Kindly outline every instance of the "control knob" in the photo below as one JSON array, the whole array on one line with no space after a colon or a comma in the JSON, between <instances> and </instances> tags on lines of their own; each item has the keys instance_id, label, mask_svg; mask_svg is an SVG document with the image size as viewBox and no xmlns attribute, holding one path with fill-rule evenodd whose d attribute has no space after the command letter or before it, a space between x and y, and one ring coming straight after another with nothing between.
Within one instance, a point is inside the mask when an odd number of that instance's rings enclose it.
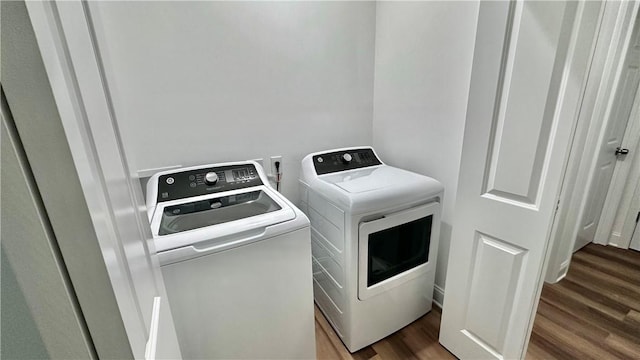
<instances>
[{"instance_id":1,"label":"control knob","mask_svg":"<svg viewBox=\"0 0 640 360\"><path fill-rule=\"evenodd\" d=\"M352 156L348 153L346 153L342 155L342 162L346 164L350 163L352 160Z\"/></svg>"},{"instance_id":2,"label":"control knob","mask_svg":"<svg viewBox=\"0 0 640 360\"><path fill-rule=\"evenodd\" d=\"M213 172L209 172L205 174L205 180L206 184L211 185L212 185L216 184L218 180L218 176L217 173Z\"/></svg>"}]
</instances>

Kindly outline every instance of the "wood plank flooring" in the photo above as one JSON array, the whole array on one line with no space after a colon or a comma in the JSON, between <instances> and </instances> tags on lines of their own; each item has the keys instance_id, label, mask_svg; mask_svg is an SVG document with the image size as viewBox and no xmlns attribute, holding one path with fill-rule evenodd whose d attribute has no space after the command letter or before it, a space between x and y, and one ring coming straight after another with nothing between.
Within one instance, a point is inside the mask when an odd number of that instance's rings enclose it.
<instances>
[{"instance_id":1,"label":"wood plank flooring","mask_svg":"<svg viewBox=\"0 0 640 360\"><path fill-rule=\"evenodd\" d=\"M590 244L574 255L567 277L558 283L544 286L526 359L640 359L640 252ZM441 312L435 305L431 312L392 335L355 353L350 354L321 312L316 307L316 339L318 359L373 359L377 360L394 359L456 359L438 341Z\"/></svg>"},{"instance_id":2,"label":"wood plank flooring","mask_svg":"<svg viewBox=\"0 0 640 360\"><path fill-rule=\"evenodd\" d=\"M346 348L319 309L315 308L316 326L316 349L318 359L339 359L344 360L355 359L359 360L372 359L378 360L393 359L457 359L438 343L441 312L435 305L432 311L399 331L383 339L352 354Z\"/></svg>"},{"instance_id":3,"label":"wood plank flooring","mask_svg":"<svg viewBox=\"0 0 640 360\"><path fill-rule=\"evenodd\" d=\"M624 250L609 246L590 244L574 254L567 277L555 284L545 284L535 321L527 356L528 359L640 359L640 253L632 250Z\"/></svg>"}]
</instances>

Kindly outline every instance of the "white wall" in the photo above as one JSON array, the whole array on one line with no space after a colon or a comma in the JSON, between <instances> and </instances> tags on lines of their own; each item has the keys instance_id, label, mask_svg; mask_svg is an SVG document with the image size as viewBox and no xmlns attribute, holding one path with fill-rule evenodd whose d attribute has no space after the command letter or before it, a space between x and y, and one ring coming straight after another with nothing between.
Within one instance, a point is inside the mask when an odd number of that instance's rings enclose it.
<instances>
[{"instance_id":1,"label":"white wall","mask_svg":"<svg viewBox=\"0 0 640 360\"><path fill-rule=\"evenodd\" d=\"M478 13L478 2L379 2L377 6L376 29L373 135L373 145L386 163L430 176L442 182L445 187L440 247L436 275L436 283L439 287L444 288L460 161Z\"/></svg>"},{"instance_id":2,"label":"white wall","mask_svg":"<svg viewBox=\"0 0 640 360\"><path fill-rule=\"evenodd\" d=\"M298 199L297 181L302 157L311 152L338 147L371 144L371 130L375 23L375 2L204 2L92 2L90 7L125 148L133 171L177 165L190 165L268 157L274 155L283 155L283 193L295 203Z\"/></svg>"},{"instance_id":3,"label":"white wall","mask_svg":"<svg viewBox=\"0 0 640 360\"><path fill-rule=\"evenodd\" d=\"M90 7L124 144L133 171L177 165L188 165L283 155L285 172L283 193L293 201L298 202L297 181L301 158L310 152L337 147L373 144L385 162L436 178L446 186L440 251L436 283L443 288L447 262L478 11L478 2L444 2L386 2L200 2L194 3L158 2L91 2Z\"/></svg>"}]
</instances>

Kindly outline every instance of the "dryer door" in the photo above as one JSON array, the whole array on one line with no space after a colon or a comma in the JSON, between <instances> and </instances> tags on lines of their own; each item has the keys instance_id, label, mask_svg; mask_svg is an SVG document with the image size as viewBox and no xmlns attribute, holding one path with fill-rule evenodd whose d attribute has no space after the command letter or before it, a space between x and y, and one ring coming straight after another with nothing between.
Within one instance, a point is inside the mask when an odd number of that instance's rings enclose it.
<instances>
[{"instance_id":1,"label":"dryer door","mask_svg":"<svg viewBox=\"0 0 640 360\"><path fill-rule=\"evenodd\" d=\"M380 219L359 223L359 252L358 299L363 300L415 278L435 268L440 219L440 203L434 202L388 215Z\"/></svg>"}]
</instances>

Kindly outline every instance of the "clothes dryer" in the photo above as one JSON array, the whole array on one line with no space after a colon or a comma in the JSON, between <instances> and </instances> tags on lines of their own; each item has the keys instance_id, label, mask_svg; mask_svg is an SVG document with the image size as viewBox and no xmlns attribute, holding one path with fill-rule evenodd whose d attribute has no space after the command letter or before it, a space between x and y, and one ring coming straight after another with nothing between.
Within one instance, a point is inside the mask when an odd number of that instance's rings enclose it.
<instances>
[{"instance_id":1,"label":"clothes dryer","mask_svg":"<svg viewBox=\"0 0 640 360\"><path fill-rule=\"evenodd\" d=\"M371 146L330 150L311 154L302 159L301 196L301 209L310 217L313 260L313 281L315 301L350 351L354 352L402 328L431 310L439 235L443 186L435 179L383 164Z\"/></svg>"}]
</instances>

